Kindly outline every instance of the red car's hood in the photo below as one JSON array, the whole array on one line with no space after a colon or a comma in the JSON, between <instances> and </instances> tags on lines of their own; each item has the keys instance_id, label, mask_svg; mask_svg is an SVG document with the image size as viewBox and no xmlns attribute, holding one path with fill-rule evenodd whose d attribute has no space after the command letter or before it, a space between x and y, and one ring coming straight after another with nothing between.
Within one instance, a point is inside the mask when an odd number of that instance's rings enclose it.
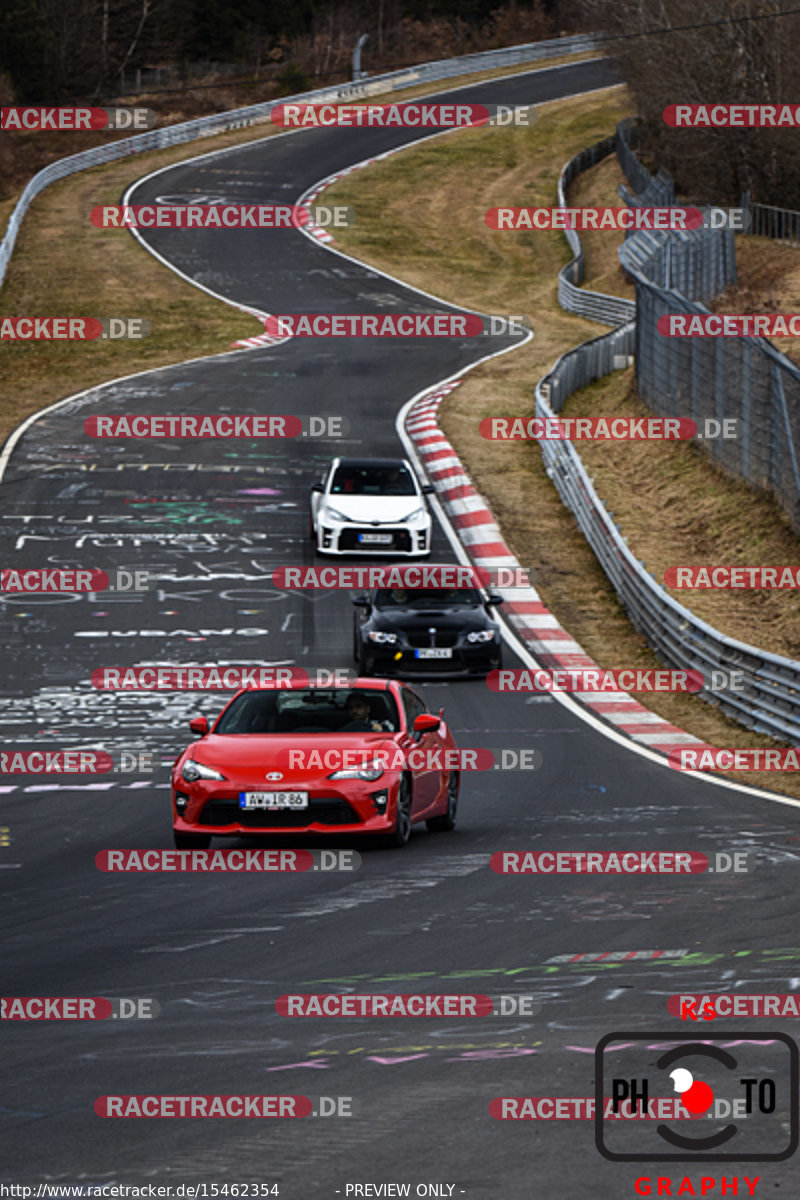
<instances>
[{"instance_id":1,"label":"red car's hood","mask_svg":"<svg viewBox=\"0 0 800 1200\"><path fill-rule=\"evenodd\" d=\"M398 744L403 735L388 735L384 732L371 733L333 734L298 734L283 736L272 734L210 735L188 748L187 756L222 773L231 781L273 788L330 776L335 770L352 765L361 765L362 756L369 763L376 752L382 751L390 765L400 754ZM289 751L302 752L303 760L290 759ZM282 773L282 780L266 780L265 775Z\"/></svg>"}]
</instances>

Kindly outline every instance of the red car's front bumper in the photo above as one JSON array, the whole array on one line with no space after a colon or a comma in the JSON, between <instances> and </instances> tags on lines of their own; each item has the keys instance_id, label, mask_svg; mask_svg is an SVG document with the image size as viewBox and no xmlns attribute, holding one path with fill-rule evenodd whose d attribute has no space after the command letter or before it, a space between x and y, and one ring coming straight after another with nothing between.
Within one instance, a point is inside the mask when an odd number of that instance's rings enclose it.
<instances>
[{"instance_id":1,"label":"red car's front bumper","mask_svg":"<svg viewBox=\"0 0 800 1200\"><path fill-rule=\"evenodd\" d=\"M350 780L346 789L326 779L324 785L308 789L309 806L305 809L241 809L239 801L239 790L228 782L200 781L190 784L172 779L173 825L175 832L220 836L234 836L311 833L334 834L369 834L390 832L394 826L399 780L394 776L389 782L384 778L372 783Z\"/></svg>"}]
</instances>

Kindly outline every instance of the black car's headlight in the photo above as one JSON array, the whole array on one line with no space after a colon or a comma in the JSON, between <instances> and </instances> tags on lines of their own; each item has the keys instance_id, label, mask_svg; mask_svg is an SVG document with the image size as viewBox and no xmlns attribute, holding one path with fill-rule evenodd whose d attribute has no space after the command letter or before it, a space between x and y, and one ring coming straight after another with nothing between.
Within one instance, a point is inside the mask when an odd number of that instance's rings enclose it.
<instances>
[{"instance_id":1,"label":"black car's headlight","mask_svg":"<svg viewBox=\"0 0 800 1200\"><path fill-rule=\"evenodd\" d=\"M370 641L380 644L395 644L397 641L397 634L395 633L380 631L369 631L368 636Z\"/></svg>"},{"instance_id":2,"label":"black car's headlight","mask_svg":"<svg viewBox=\"0 0 800 1200\"><path fill-rule=\"evenodd\" d=\"M495 632L492 630L471 631L467 636L467 641L470 643L485 643L491 641L495 638Z\"/></svg>"},{"instance_id":3,"label":"black car's headlight","mask_svg":"<svg viewBox=\"0 0 800 1200\"><path fill-rule=\"evenodd\" d=\"M186 782L193 783L199 779L223 781L227 778L224 775L217 771L201 763L190 759L185 762L181 770L181 776Z\"/></svg>"}]
</instances>

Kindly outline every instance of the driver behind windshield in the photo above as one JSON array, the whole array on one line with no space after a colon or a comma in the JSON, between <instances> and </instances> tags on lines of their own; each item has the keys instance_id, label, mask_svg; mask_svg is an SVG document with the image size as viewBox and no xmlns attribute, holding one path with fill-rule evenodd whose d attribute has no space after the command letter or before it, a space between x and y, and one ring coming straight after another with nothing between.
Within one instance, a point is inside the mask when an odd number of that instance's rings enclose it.
<instances>
[{"instance_id":1,"label":"driver behind windshield","mask_svg":"<svg viewBox=\"0 0 800 1200\"><path fill-rule=\"evenodd\" d=\"M348 695L345 707L348 718L348 722L341 727L342 732L382 732L382 727L379 722L371 720L370 706L365 696L357 691Z\"/></svg>"}]
</instances>

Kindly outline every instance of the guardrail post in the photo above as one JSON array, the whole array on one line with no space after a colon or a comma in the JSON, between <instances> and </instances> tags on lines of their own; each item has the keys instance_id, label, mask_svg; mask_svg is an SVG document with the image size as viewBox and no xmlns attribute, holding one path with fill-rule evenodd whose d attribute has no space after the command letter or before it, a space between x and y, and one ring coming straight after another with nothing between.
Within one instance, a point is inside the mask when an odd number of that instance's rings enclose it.
<instances>
[{"instance_id":1,"label":"guardrail post","mask_svg":"<svg viewBox=\"0 0 800 1200\"><path fill-rule=\"evenodd\" d=\"M352 78L353 82L359 82L369 74L361 70L361 49L368 39L369 34L361 34L353 50L352 57Z\"/></svg>"}]
</instances>

